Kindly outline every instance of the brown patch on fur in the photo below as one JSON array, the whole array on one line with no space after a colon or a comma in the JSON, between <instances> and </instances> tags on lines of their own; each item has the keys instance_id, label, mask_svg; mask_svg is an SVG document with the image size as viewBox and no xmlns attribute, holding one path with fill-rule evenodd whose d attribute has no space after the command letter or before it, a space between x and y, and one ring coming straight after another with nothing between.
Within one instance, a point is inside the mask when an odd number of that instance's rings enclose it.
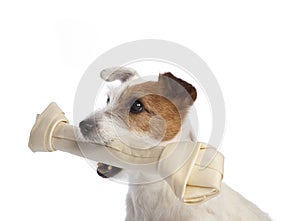
<instances>
[{"instance_id":1,"label":"brown patch on fur","mask_svg":"<svg viewBox=\"0 0 300 221\"><path fill-rule=\"evenodd\" d=\"M145 133L155 139L159 139L163 141L169 140L175 137L180 130L182 122L187 114L189 108L193 103L197 95L194 87L188 83L174 76L170 73L166 73L165 75L160 75L157 82L147 82L131 86L124 90L124 92L119 99L120 104L118 106L123 108L126 107L128 111L120 110L117 113L123 112L125 114L119 117L127 123L130 129L140 133ZM144 110L139 113L130 113L130 106L137 100L138 100L143 104Z\"/></svg>"},{"instance_id":2,"label":"brown patch on fur","mask_svg":"<svg viewBox=\"0 0 300 221\"><path fill-rule=\"evenodd\" d=\"M156 139L160 139L164 141L172 139L179 131L181 127L181 117L175 105L162 96L153 94L151 95L147 95L139 99L144 106L144 111L138 114L130 113L129 118L130 128L134 129L137 131L149 133Z\"/></svg>"},{"instance_id":3,"label":"brown patch on fur","mask_svg":"<svg viewBox=\"0 0 300 221\"><path fill-rule=\"evenodd\" d=\"M194 103L197 97L197 92L193 85L192 85L181 79L176 77L170 72L165 72L167 73L161 74L159 76L159 81L163 82L164 86L171 92L177 96L181 95L182 93L185 97L187 94L187 92ZM185 93L184 91L185 89Z\"/></svg>"}]
</instances>

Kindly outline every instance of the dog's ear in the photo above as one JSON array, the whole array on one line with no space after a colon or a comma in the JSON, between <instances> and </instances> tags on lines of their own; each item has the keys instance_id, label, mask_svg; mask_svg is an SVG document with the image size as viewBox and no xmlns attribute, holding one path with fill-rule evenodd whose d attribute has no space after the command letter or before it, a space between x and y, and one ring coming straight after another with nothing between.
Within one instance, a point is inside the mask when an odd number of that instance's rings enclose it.
<instances>
[{"instance_id":1,"label":"dog's ear","mask_svg":"<svg viewBox=\"0 0 300 221\"><path fill-rule=\"evenodd\" d=\"M110 82L117 80L120 80L122 83L137 76L137 72L134 69L126 67L111 67L113 68L108 68L101 71L100 76L103 80Z\"/></svg>"},{"instance_id":2,"label":"dog's ear","mask_svg":"<svg viewBox=\"0 0 300 221\"><path fill-rule=\"evenodd\" d=\"M163 91L163 93L167 98L171 99L177 103L179 105L184 105L184 106L188 105L192 105L195 100L196 100L197 96L197 92L194 86L183 80L174 76L172 73L168 72L159 75L158 82Z\"/></svg>"}]
</instances>

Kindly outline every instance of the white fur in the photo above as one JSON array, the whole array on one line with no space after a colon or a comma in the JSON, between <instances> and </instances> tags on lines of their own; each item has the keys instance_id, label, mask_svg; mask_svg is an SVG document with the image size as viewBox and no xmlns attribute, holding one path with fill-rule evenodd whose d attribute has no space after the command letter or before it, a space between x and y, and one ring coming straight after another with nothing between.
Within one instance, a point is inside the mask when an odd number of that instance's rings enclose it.
<instances>
[{"instance_id":1,"label":"white fur","mask_svg":"<svg viewBox=\"0 0 300 221\"><path fill-rule=\"evenodd\" d=\"M266 213L262 212L259 208L223 183L222 185L221 192L218 196L206 202L199 205L186 205L177 199L167 183L163 180L155 183L142 185L130 185L126 200L127 206L127 212L126 221L267 221L271 220ZM190 131L188 128L190 124L185 122L182 128L183 136L177 136L173 139L163 144L165 144L181 140L189 140L189 134L183 131Z\"/></svg>"},{"instance_id":2,"label":"white fur","mask_svg":"<svg viewBox=\"0 0 300 221\"><path fill-rule=\"evenodd\" d=\"M264 213L253 204L245 199L239 194L231 189L225 184L222 185L222 190L220 195L200 205L185 205L176 198L165 181L162 181L158 183L146 185L130 186L127 196L127 214L126 221L196 221L266 221L270 220L266 214Z\"/></svg>"},{"instance_id":3,"label":"white fur","mask_svg":"<svg viewBox=\"0 0 300 221\"><path fill-rule=\"evenodd\" d=\"M158 182L149 184L130 185L127 197L127 212L126 221L266 221L271 219L253 204L245 199L241 195L230 188L225 184L222 185L221 193L216 197L206 202L199 205L186 205L177 199L166 182L163 180ZM120 86L110 91L110 102L107 107L102 110L95 113L96 121L98 125L98 136L97 141L103 143L107 142L118 137L124 141L124 139L131 145L135 145L138 143L150 143L155 142L151 138L145 139L145 135L136 134L124 127L122 120L117 118L118 113L107 114L107 110L112 110L113 106L117 105L119 96L125 91L131 83L127 81ZM187 119L185 119L180 132L176 137L169 141L160 144L162 145L176 141L190 140L191 127ZM144 174L140 176L148 176Z\"/></svg>"},{"instance_id":4,"label":"white fur","mask_svg":"<svg viewBox=\"0 0 300 221\"><path fill-rule=\"evenodd\" d=\"M262 212L259 208L223 183L222 185L221 192L218 196L206 202L199 205L186 205L177 199L167 183L163 180L156 183L141 185L130 185L126 200L127 204L127 212L126 221L267 221L271 220L266 213ZM175 137L170 143L176 141Z\"/></svg>"}]
</instances>

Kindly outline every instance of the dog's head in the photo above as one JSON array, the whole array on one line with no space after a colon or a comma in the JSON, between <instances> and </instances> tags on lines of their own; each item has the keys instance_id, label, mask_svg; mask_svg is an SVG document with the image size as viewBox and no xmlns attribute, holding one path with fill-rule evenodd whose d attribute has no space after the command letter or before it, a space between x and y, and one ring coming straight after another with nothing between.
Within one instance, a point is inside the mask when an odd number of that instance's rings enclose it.
<instances>
[{"instance_id":1,"label":"dog's head","mask_svg":"<svg viewBox=\"0 0 300 221\"><path fill-rule=\"evenodd\" d=\"M117 139L125 143L129 146L144 148L156 145L161 142L167 142L172 140L179 134L183 122L190 107L196 99L197 95L196 89L190 84L175 76L169 72L163 74L159 74L157 81L150 81L136 82L137 74L135 70L122 67L123 68L106 69L101 72L101 76L104 80L109 81L121 80L121 86L113 88L109 92L107 100L107 106L101 110L95 112L89 117L80 123L80 130L85 138L92 141L104 144L108 144L112 141Z\"/></svg>"},{"instance_id":2,"label":"dog's head","mask_svg":"<svg viewBox=\"0 0 300 221\"><path fill-rule=\"evenodd\" d=\"M159 75L157 81L135 81L137 74L135 70L121 67L123 68L104 69L101 73L101 77L108 82L118 80L122 83L119 87L112 88L108 94L106 107L93 113L79 124L81 132L86 139L95 142L103 144L108 144L115 140L120 141L131 147L140 148L146 148L173 141L185 139L190 136L190 131L182 130L182 126L189 109L196 99L197 95L196 89L190 84L175 76L169 72ZM122 170L99 162L97 171L100 176L106 178L114 176Z\"/></svg>"}]
</instances>

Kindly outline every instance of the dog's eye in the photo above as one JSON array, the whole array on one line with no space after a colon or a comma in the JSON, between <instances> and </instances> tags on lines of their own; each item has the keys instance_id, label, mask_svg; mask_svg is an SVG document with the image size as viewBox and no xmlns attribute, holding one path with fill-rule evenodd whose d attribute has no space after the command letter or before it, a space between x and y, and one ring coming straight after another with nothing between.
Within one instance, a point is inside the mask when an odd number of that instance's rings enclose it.
<instances>
[{"instance_id":1,"label":"dog's eye","mask_svg":"<svg viewBox=\"0 0 300 221\"><path fill-rule=\"evenodd\" d=\"M108 104L110 101L110 97L107 97L107 99L106 103Z\"/></svg>"},{"instance_id":2,"label":"dog's eye","mask_svg":"<svg viewBox=\"0 0 300 221\"><path fill-rule=\"evenodd\" d=\"M143 111L143 104L138 100L136 100L131 107L130 110L131 113L135 113L135 114L139 113Z\"/></svg>"}]
</instances>

